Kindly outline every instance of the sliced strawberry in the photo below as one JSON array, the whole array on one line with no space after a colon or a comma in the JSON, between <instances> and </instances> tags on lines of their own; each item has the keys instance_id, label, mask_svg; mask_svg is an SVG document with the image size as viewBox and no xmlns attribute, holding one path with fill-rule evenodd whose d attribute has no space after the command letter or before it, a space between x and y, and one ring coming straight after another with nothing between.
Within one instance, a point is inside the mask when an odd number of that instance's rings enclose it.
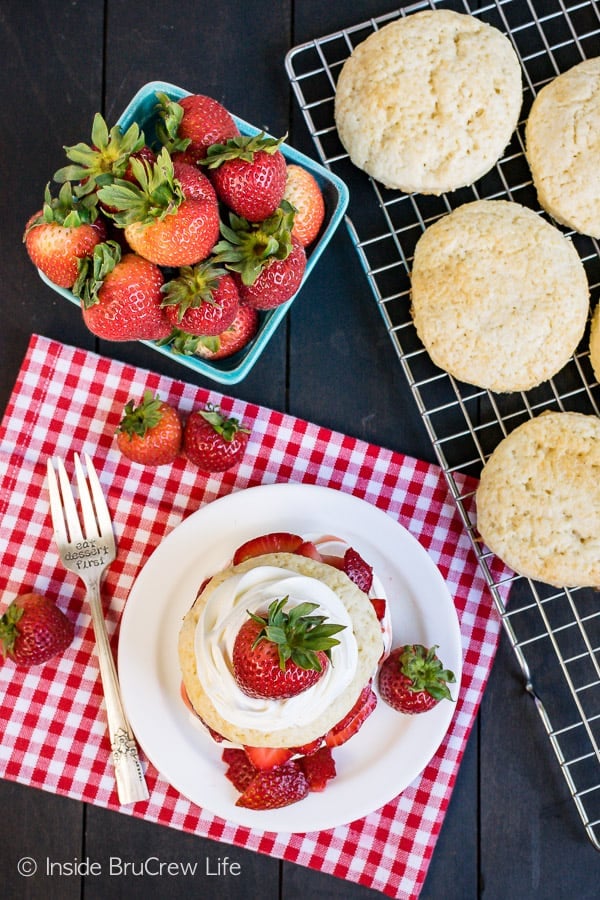
<instances>
[{"instance_id":1,"label":"sliced strawberry","mask_svg":"<svg viewBox=\"0 0 600 900\"><path fill-rule=\"evenodd\" d=\"M322 562L340 570L343 570L344 562L343 557L338 555L330 554L321 554L321 558Z\"/></svg>"},{"instance_id":2,"label":"sliced strawberry","mask_svg":"<svg viewBox=\"0 0 600 900\"><path fill-rule=\"evenodd\" d=\"M320 562L322 561L322 557L316 545L311 541L304 541L296 551L297 554L314 560Z\"/></svg>"},{"instance_id":3,"label":"sliced strawberry","mask_svg":"<svg viewBox=\"0 0 600 900\"><path fill-rule=\"evenodd\" d=\"M350 739L353 735L357 733L368 717L374 710L377 704L377 698L371 687L371 683L368 683L363 689L356 702L352 708L343 719L332 728L325 736L325 742L327 747L333 747L341 745Z\"/></svg>"},{"instance_id":4,"label":"sliced strawberry","mask_svg":"<svg viewBox=\"0 0 600 900\"><path fill-rule=\"evenodd\" d=\"M300 764L309 784L310 790L319 792L324 790L328 781L336 776L336 766L330 748L326 746L309 755L305 756L300 759Z\"/></svg>"},{"instance_id":5,"label":"sliced strawberry","mask_svg":"<svg viewBox=\"0 0 600 900\"><path fill-rule=\"evenodd\" d=\"M344 555L343 562L343 570L348 576L360 589L366 593L371 589L373 578L373 569L360 555L354 548L349 547Z\"/></svg>"},{"instance_id":6,"label":"sliced strawberry","mask_svg":"<svg viewBox=\"0 0 600 900\"><path fill-rule=\"evenodd\" d=\"M260 747L244 746L244 750L248 758L254 767L260 770L269 770L283 765L292 757L293 753L291 749L287 748L276 748Z\"/></svg>"},{"instance_id":7,"label":"sliced strawberry","mask_svg":"<svg viewBox=\"0 0 600 900\"><path fill-rule=\"evenodd\" d=\"M386 602L385 598L372 598L371 601L377 617L379 621L383 621L386 611Z\"/></svg>"},{"instance_id":8,"label":"sliced strawberry","mask_svg":"<svg viewBox=\"0 0 600 900\"><path fill-rule=\"evenodd\" d=\"M243 793L247 788L258 771L252 764L244 750L237 748L224 748L222 755L223 761L227 764L228 768L225 774L239 792Z\"/></svg>"},{"instance_id":9,"label":"sliced strawberry","mask_svg":"<svg viewBox=\"0 0 600 900\"><path fill-rule=\"evenodd\" d=\"M320 737L306 744L292 748L292 752L299 755L303 756L307 756L313 753L321 747L323 743L324 737Z\"/></svg>"},{"instance_id":10,"label":"sliced strawberry","mask_svg":"<svg viewBox=\"0 0 600 900\"><path fill-rule=\"evenodd\" d=\"M233 565L237 564L245 560L265 554L279 552L286 552L295 553L304 542L301 536L287 532L272 532L252 538L240 546L235 552L233 558Z\"/></svg>"},{"instance_id":11,"label":"sliced strawberry","mask_svg":"<svg viewBox=\"0 0 600 900\"><path fill-rule=\"evenodd\" d=\"M285 764L274 769L258 772L252 780L242 795L237 799L236 806L259 810L273 809L283 807L294 803L304 798L310 792L309 783L299 763L294 761L290 761Z\"/></svg>"}]
</instances>

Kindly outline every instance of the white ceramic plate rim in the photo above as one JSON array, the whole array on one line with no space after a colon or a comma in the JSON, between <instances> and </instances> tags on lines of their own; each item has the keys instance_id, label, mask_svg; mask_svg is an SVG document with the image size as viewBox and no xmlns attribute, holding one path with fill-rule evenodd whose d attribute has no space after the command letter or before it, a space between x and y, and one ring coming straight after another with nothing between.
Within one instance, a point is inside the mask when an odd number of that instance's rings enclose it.
<instances>
[{"instance_id":1,"label":"white ceramic plate rim","mask_svg":"<svg viewBox=\"0 0 600 900\"><path fill-rule=\"evenodd\" d=\"M210 502L184 520L159 545L142 568L130 592L121 623L118 654L118 667L125 706L133 729L146 756L169 783L192 802L233 823L265 831L304 832L333 828L369 814L394 798L419 775L439 748L454 714L455 702L442 702L425 715L401 716L381 702L357 735L334 752L338 773L323 793L312 793L300 802L281 809L259 812L235 806L237 792L225 777L220 748L186 709L181 699L177 646L179 627L203 580L229 563L234 549L250 537L271 531L286 530L304 534L337 534L353 546L373 565L389 597L395 643L415 642L438 645L440 658L457 675L452 698L458 697L462 667L461 633L454 604L438 568L418 541L388 514L353 495L315 485L284 483L247 488Z\"/></svg>"}]
</instances>

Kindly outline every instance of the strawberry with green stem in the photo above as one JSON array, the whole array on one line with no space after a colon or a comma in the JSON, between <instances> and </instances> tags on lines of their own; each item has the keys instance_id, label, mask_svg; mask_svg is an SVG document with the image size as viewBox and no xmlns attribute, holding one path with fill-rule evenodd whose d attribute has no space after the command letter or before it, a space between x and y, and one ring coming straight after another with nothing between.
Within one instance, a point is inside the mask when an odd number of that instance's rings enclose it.
<instances>
[{"instance_id":1,"label":"strawberry with green stem","mask_svg":"<svg viewBox=\"0 0 600 900\"><path fill-rule=\"evenodd\" d=\"M13 600L0 619L0 656L11 659L17 665L27 667L44 663L53 657L63 652L72 642L74 635L74 627L72 623L52 600L38 593L30 592L18 596Z\"/></svg>"},{"instance_id":2,"label":"strawberry with green stem","mask_svg":"<svg viewBox=\"0 0 600 900\"><path fill-rule=\"evenodd\" d=\"M300 243L292 234L294 210L285 199L275 213L261 223L252 223L232 213L230 217L230 225L221 224L222 239L214 247L215 258L235 274L240 295L240 301L257 309L269 309L277 307L291 298L299 288L305 271L307 259L304 249Z\"/></svg>"},{"instance_id":3,"label":"strawberry with green stem","mask_svg":"<svg viewBox=\"0 0 600 900\"><path fill-rule=\"evenodd\" d=\"M120 246L115 241L106 241L96 247L92 257L82 262L77 280L73 286L73 292L81 301L83 319L89 330L97 336L111 341L146 340L158 340L167 336L170 331L170 325L162 308L162 287L164 280L161 268L133 252L122 255Z\"/></svg>"},{"instance_id":4,"label":"strawberry with green stem","mask_svg":"<svg viewBox=\"0 0 600 900\"><path fill-rule=\"evenodd\" d=\"M234 641L232 656L233 671L236 682L243 692L250 696L272 699L282 699L295 696L311 687L319 681L329 666L331 649L340 643L334 636L346 627L326 620L326 616L314 613L319 608L317 603L304 602L285 610L289 600L287 596L281 599L272 601L265 615L250 613L248 620L243 623Z\"/></svg>"},{"instance_id":5,"label":"strawberry with green stem","mask_svg":"<svg viewBox=\"0 0 600 900\"><path fill-rule=\"evenodd\" d=\"M239 308L239 293L233 277L223 268L216 265L209 259L194 266L181 267L177 276L163 286L163 305L166 316L172 326L183 330L193 335L215 336L226 330L233 323Z\"/></svg>"},{"instance_id":6,"label":"strawberry with green stem","mask_svg":"<svg viewBox=\"0 0 600 900\"><path fill-rule=\"evenodd\" d=\"M91 144L80 143L64 148L70 163L57 171L54 175L54 181L61 183L68 181L76 183L75 192L81 196L95 191L100 187L109 185L116 179L135 181L131 164L131 158L145 159L149 162L155 160L155 154L146 143L144 135L137 123L132 123L125 132L118 124L109 130L106 122L99 112L94 117L91 134Z\"/></svg>"},{"instance_id":7,"label":"strawberry with green stem","mask_svg":"<svg viewBox=\"0 0 600 900\"><path fill-rule=\"evenodd\" d=\"M219 214L216 199L207 193L201 198L195 198L190 194L197 185L193 183L185 190L176 175L174 164L167 150L163 148L151 166L136 159L131 160L132 171L137 183L119 180L98 190L99 200L115 211L110 214L118 226L124 228L125 237L132 250L159 266L174 267L192 265L206 258L210 253L219 236ZM186 175L190 175L191 166L186 166Z\"/></svg>"},{"instance_id":8,"label":"strawberry with green stem","mask_svg":"<svg viewBox=\"0 0 600 900\"><path fill-rule=\"evenodd\" d=\"M207 167L218 197L230 210L252 222L259 222L272 215L281 203L285 191L287 170L285 158L280 148L284 138L276 139L261 133L254 136L237 135L224 143L210 145L201 164Z\"/></svg>"},{"instance_id":9,"label":"strawberry with green stem","mask_svg":"<svg viewBox=\"0 0 600 900\"><path fill-rule=\"evenodd\" d=\"M212 361L216 361L228 358L243 349L250 343L257 333L259 325L259 312L251 307L239 305L233 322L228 328L216 335L195 335L177 327L172 328L171 334L157 343L162 346L170 346L173 352L188 356L194 356Z\"/></svg>"},{"instance_id":10,"label":"strawberry with green stem","mask_svg":"<svg viewBox=\"0 0 600 900\"><path fill-rule=\"evenodd\" d=\"M148 389L144 393L142 400L137 404L131 399L125 406L121 420L117 429L116 440L120 452L130 460L142 465L155 466L173 463L179 455L182 443L183 427L178 411L172 406Z\"/></svg>"},{"instance_id":11,"label":"strawberry with green stem","mask_svg":"<svg viewBox=\"0 0 600 900\"><path fill-rule=\"evenodd\" d=\"M77 278L80 260L91 255L96 245L106 238L106 228L104 222L99 216L95 197L75 198L72 185L67 181L61 188L57 196L53 197L48 184L45 189L43 208L28 219L23 237L27 252L32 262L56 285L71 289Z\"/></svg>"},{"instance_id":12,"label":"strawberry with green stem","mask_svg":"<svg viewBox=\"0 0 600 900\"><path fill-rule=\"evenodd\" d=\"M184 430L183 451L188 460L205 472L221 472L229 469L241 461L251 432L237 418L224 416L218 407L208 403L204 409L199 409L191 413L187 420Z\"/></svg>"},{"instance_id":13,"label":"strawberry with green stem","mask_svg":"<svg viewBox=\"0 0 600 900\"><path fill-rule=\"evenodd\" d=\"M416 714L428 711L444 699L452 699L448 684L454 683L456 679L453 672L444 668L436 652L437 646L428 648L420 644L409 644L394 649L380 667L378 682L380 696L389 705L398 711L408 714Z\"/></svg>"},{"instance_id":14,"label":"strawberry with green stem","mask_svg":"<svg viewBox=\"0 0 600 900\"><path fill-rule=\"evenodd\" d=\"M171 99L163 92L158 92L156 110L158 117L156 128L157 136L162 145L168 149L172 156L188 160L193 163L205 157L208 149L211 145L224 142L239 135L239 130L228 110L218 101L205 95L197 94L190 94L177 101Z\"/></svg>"}]
</instances>

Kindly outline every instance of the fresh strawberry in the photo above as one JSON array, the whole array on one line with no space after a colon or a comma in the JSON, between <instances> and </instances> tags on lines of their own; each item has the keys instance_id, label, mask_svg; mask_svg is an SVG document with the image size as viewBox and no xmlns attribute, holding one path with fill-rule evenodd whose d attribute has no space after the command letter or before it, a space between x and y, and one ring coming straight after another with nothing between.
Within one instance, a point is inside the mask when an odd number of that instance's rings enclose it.
<instances>
[{"instance_id":1,"label":"fresh strawberry","mask_svg":"<svg viewBox=\"0 0 600 900\"><path fill-rule=\"evenodd\" d=\"M258 810L263 810L279 808L295 803L304 798L309 792L309 783L298 761L291 760L284 765L273 769L258 772L254 777L242 795L237 799L236 806Z\"/></svg>"},{"instance_id":2,"label":"fresh strawberry","mask_svg":"<svg viewBox=\"0 0 600 900\"><path fill-rule=\"evenodd\" d=\"M371 598L371 603L373 607L377 617L379 621L383 621L385 617L386 611L386 600L383 598Z\"/></svg>"},{"instance_id":3,"label":"fresh strawberry","mask_svg":"<svg viewBox=\"0 0 600 900\"><path fill-rule=\"evenodd\" d=\"M256 775L257 771L248 757L244 750L237 748L224 748L222 755L222 759L228 765L225 775L232 783L237 790L242 793L247 789L250 783Z\"/></svg>"},{"instance_id":4,"label":"fresh strawberry","mask_svg":"<svg viewBox=\"0 0 600 900\"><path fill-rule=\"evenodd\" d=\"M180 416L176 409L153 394L151 390L146 390L141 401L137 406L132 399L126 404L123 416L117 430L116 444L123 455L134 462L148 466L155 466L172 463L178 456L181 448L183 431Z\"/></svg>"},{"instance_id":5,"label":"fresh strawberry","mask_svg":"<svg viewBox=\"0 0 600 900\"><path fill-rule=\"evenodd\" d=\"M74 627L72 623L52 600L36 593L28 593L16 596L0 619L0 655L13 660L17 665L26 667L44 663L56 655L62 653L72 642L74 635Z\"/></svg>"},{"instance_id":6,"label":"fresh strawberry","mask_svg":"<svg viewBox=\"0 0 600 900\"><path fill-rule=\"evenodd\" d=\"M180 268L176 277L164 285L162 289L164 295L163 304L166 316L171 325L194 335L217 336L233 324L239 308L239 293L233 277L208 259L194 266L187 266Z\"/></svg>"},{"instance_id":7,"label":"fresh strawberry","mask_svg":"<svg viewBox=\"0 0 600 900\"><path fill-rule=\"evenodd\" d=\"M321 736L306 744L292 748L292 752L301 756L309 756L318 750L323 744L324 738Z\"/></svg>"},{"instance_id":8,"label":"fresh strawberry","mask_svg":"<svg viewBox=\"0 0 600 900\"><path fill-rule=\"evenodd\" d=\"M134 253L127 253L121 257L120 246L111 240L96 246L92 260L85 260L81 266L78 278L73 287L73 293L81 299L83 319L90 331L99 337L110 341L149 340L158 340L170 334L171 327L162 308L162 296L161 289L164 280L162 272L158 266Z\"/></svg>"},{"instance_id":9,"label":"fresh strawberry","mask_svg":"<svg viewBox=\"0 0 600 900\"><path fill-rule=\"evenodd\" d=\"M118 124L109 130L102 115L98 112L94 118L91 135L91 145L80 143L70 147L65 147L66 154L71 163L54 173L54 180L60 183L68 181L76 183L76 194L83 195L91 193L117 179L135 181L130 162L132 157L154 162L155 154L145 142L145 138L138 125L134 123L124 132Z\"/></svg>"},{"instance_id":10,"label":"fresh strawberry","mask_svg":"<svg viewBox=\"0 0 600 900\"><path fill-rule=\"evenodd\" d=\"M303 246L292 236L292 248L289 254L284 260L272 259L265 267L251 285L245 285L240 279L239 290L241 303L252 305L255 309L264 310L271 309L281 305L291 298L300 287L306 266L306 257Z\"/></svg>"},{"instance_id":11,"label":"fresh strawberry","mask_svg":"<svg viewBox=\"0 0 600 900\"><path fill-rule=\"evenodd\" d=\"M91 197L76 201L70 182L61 187L58 197L53 198L48 185L45 190L43 208L27 220L23 238L27 252L32 262L55 284L64 288L71 288L77 279L80 259L90 256L95 246L103 241L106 235L106 228Z\"/></svg>"},{"instance_id":12,"label":"fresh strawberry","mask_svg":"<svg viewBox=\"0 0 600 900\"><path fill-rule=\"evenodd\" d=\"M198 357L210 360L216 360L228 358L247 346L257 333L259 324L259 315L258 311L249 306L239 306L235 317L230 326L219 334L214 336L202 335L197 343L193 352Z\"/></svg>"},{"instance_id":13,"label":"fresh strawberry","mask_svg":"<svg viewBox=\"0 0 600 900\"><path fill-rule=\"evenodd\" d=\"M363 689L352 709L325 735L325 743L327 747L334 747L343 744L356 734L368 717L375 710L377 703L377 698L369 682Z\"/></svg>"},{"instance_id":14,"label":"fresh strawberry","mask_svg":"<svg viewBox=\"0 0 600 900\"><path fill-rule=\"evenodd\" d=\"M301 244L292 234L294 210L285 199L273 215L257 224L231 213L229 226L221 224L222 239L214 247L215 258L234 273L238 281L241 302L259 309L270 309L280 305L292 297L300 286L307 262L306 254Z\"/></svg>"},{"instance_id":15,"label":"fresh strawberry","mask_svg":"<svg viewBox=\"0 0 600 900\"><path fill-rule=\"evenodd\" d=\"M297 550L296 553L301 556L312 559L319 562L323 562L322 557L315 543L311 541L304 541Z\"/></svg>"},{"instance_id":16,"label":"fresh strawberry","mask_svg":"<svg viewBox=\"0 0 600 900\"><path fill-rule=\"evenodd\" d=\"M234 677L241 690L249 696L273 699L282 699L295 696L313 686L323 675L328 667L331 648L340 642L333 636L346 627L330 623L326 624L326 616L313 614L318 608L318 604L303 602L288 611L284 610L289 598L271 601L266 617L251 612L235 637L232 653L232 664Z\"/></svg>"},{"instance_id":17,"label":"fresh strawberry","mask_svg":"<svg viewBox=\"0 0 600 900\"><path fill-rule=\"evenodd\" d=\"M276 748L245 746L244 750L249 760L255 769L266 770L280 766L286 763L293 755L293 750L284 747Z\"/></svg>"},{"instance_id":18,"label":"fresh strawberry","mask_svg":"<svg viewBox=\"0 0 600 900\"><path fill-rule=\"evenodd\" d=\"M239 131L232 116L222 104L210 97L198 94L191 94L177 101L171 100L165 93L157 93L159 103L157 109L159 117L157 132L160 141L172 153L194 162L205 157L208 147L214 144L223 142L238 135Z\"/></svg>"},{"instance_id":19,"label":"fresh strawberry","mask_svg":"<svg viewBox=\"0 0 600 900\"><path fill-rule=\"evenodd\" d=\"M280 205L285 191L287 170L286 161L280 149L283 139L268 138L262 132L255 136L237 136L223 143L210 145L202 164L207 166L218 197L233 212L251 222L260 222L273 214Z\"/></svg>"},{"instance_id":20,"label":"fresh strawberry","mask_svg":"<svg viewBox=\"0 0 600 900\"><path fill-rule=\"evenodd\" d=\"M209 201L215 205L218 205L217 197L213 186L209 178L195 166L181 160L173 160L173 169L174 175L182 189L184 195L187 200L200 200Z\"/></svg>"},{"instance_id":21,"label":"fresh strawberry","mask_svg":"<svg viewBox=\"0 0 600 900\"><path fill-rule=\"evenodd\" d=\"M452 671L444 669L436 653L437 645L430 648L418 644L395 647L380 667L378 683L380 696L388 704L398 711L409 714L417 714L431 710L441 699L452 699L448 685L455 682L455 677Z\"/></svg>"},{"instance_id":22,"label":"fresh strawberry","mask_svg":"<svg viewBox=\"0 0 600 900\"><path fill-rule=\"evenodd\" d=\"M287 532L272 532L252 538L245 542L237 548L233 556L233 564L235 565L247 559L254 558L261 555L280 552L295 553L301 546L304 542L303 538L299 535Z\"/></svg>"},{"instance_id":23,"label":"fresh strawberry","mask_svg":"<svg viewBox=\"0 0 600 900\"><path fill-rule=\"evenodd\" d=\"M124 231L128 244L135 252L158 265L172 267L193 265L207 257L218 239L219 231L219 217L217 201L205 195L202 199L193 199L190 192L198 187L196 181L188 191L188 196L176 175L173 162L167 151L163 148L154 165L143 164L140 160L132 159L131 164L137 184L121 180L100 189L98 195L100 201L115 211L111 216ZM188 178L192 167L185 166L184 174Z\"/></svg>"},{"instance_id":24,"label":"fresh strawberry","mask_svg":"<svg viewBox=\"0 0 600 900\"><path fill-rule=\"evenodd\" d=\"M368 593L372 586L373 580L373 569L360 555L354 548L350 547L346 551L343 558L343 570L348 576L363 592Z\"/></svg>"},{"instance_id":25,"label":"fresh strawberry","mask_svg":"<svg viewBox=\"0 0 600 900\"><path fill-rule=\"evenodd\" d=\"M188 460L206 472L220 472L229 469L240 461L245 451L250 432L235 417L225 418L218 409L209 405L203 410L196 410L189 417L184 428L184 452Z\"/></svg>"},{"instance_id":26,"label":"fresh strawberry","mask_svg":"<svg viewBox=\"0 0 600 900\"><path fill-rule=\"evenodd\" d=\"M328 781L336 776L336 765L329 747L325 746L318 749L311 754L303 757L299 760L300 765L308 781L310 791L322 792L326 788Z\"/></svg>"},{"instance_id":27,"label":"fresh strawberry","mask_svg":"<svg viewBox=\"0 0 600 900\"><path fill-rule=\"evenodd\" d=\"M292 233L305 248L314 241L318 234L325 216L325 205L322 192L316 179L307 169L296 164L287 163L287 171L286 184L283 197L296 209Z\"/></svg>"}]
</instances>

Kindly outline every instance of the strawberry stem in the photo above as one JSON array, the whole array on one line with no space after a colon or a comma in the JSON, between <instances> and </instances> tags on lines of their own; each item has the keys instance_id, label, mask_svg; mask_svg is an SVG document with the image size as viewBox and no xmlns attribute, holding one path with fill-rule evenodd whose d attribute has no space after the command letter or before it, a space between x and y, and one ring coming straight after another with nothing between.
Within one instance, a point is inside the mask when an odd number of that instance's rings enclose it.
<instances>
[{"instance_id":1,"label":"strawberry stem","mask_svg":"<svg viewBox=\"0 0 600 900\"><path fill-rule=\"evenodd\" d=\"M275 600L269 605L267 618L248 612L249 617L262 627L253 644L253 649L263 640L271 641L277 646L281 671L285 671L286 663L290 660L300 667L307 670L322 671L322 665L317 651L325 652L329 659L331 649L340 642L332 636L346 627L332 623L326 624L326 616L311 614L318 608L318 604L307 602L301 603L287 611L283 610L289 599L289 595L279 600Z\"/></svg>"}]
</instances>

